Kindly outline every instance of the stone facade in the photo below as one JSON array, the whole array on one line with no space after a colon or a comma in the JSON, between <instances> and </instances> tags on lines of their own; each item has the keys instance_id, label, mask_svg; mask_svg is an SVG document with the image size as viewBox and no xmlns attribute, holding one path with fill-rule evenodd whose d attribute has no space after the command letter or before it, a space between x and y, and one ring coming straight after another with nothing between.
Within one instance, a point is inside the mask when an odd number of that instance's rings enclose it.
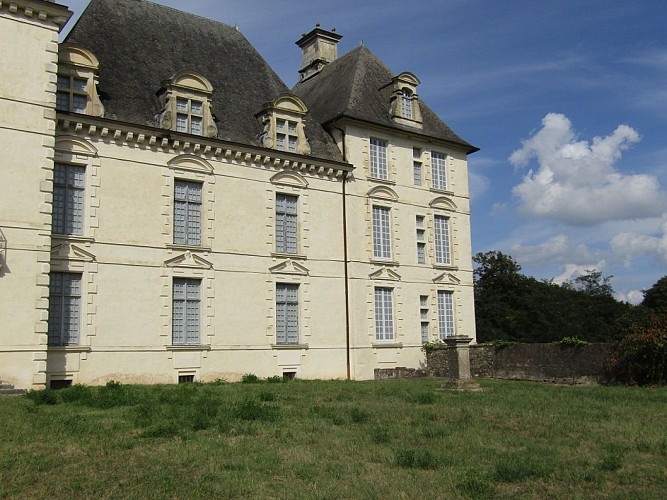
<instances>
[{"instance_id":1,"label":"stone facade","mask_svg":"<svg viewBox=\"0 0 667 500\"><path fill-rule=\"evenodd\" d=\"M188 380L240 379L242 375L371 379L377 369L418 369L424 362L421 341L455 333L474 337L474 321L467 155L477 150L458 137L422 103L418 121L391 122L392 95L373 90L386 103L385 116L360 121L344 114L333 122L323 118L307 94L291 93L236 30L148 2L129 0L93 0L58 53L58 33L71 14L64 6L41 0L0 1L0 62L11 77L0 80L0 242L0 379L21 388L38 388L72 383L101 384L113 379L125 383L172 383ZM111 27L127 29L144 18L176 23L170 28L145 24L146 31L170 41L170 30L189 23L218 37L212 50L242 50L233 63L251 65L264 77L231 83L234 75L218 74L204 51L192 60L199 68L186 67L168 50L144 76L150 80L144 89L137 71L128 80L126 62L112 53L116 46L125 43L134 51L153 50L135 41L142 36L139 29L119 35ZM375 244L378 239L374 207L383 207L390 216L387 234L391 255L377 259ZM350 59L327 46L328 55L309 78L316 82ZM386 146L387 179L371 175L372 142L381 139ZM196 241L177 240L182 207L196 211ZM77 202L77 231L61 228L64 204ZM364 60L381 69L377 76L391 87L392 75L364 48ZM436 155L448 186L432 188ZM446 244L436 238L435 219L448 229ZM423 164L423 182L416 186L414 162ZM73 172L79 184L63 186L63 179ZM76 100L82 94L86 106L62 109ZM435 253L447 250L446 262L437 262ZM423 243L425 259L419 263L417 246ZM190 188L195 198L177 198ZM283 238L294 238L293 247L284 245ZM152 16L137 15L146 8ZM143 94L148 103L134 99Z\"/></svg>"}]
</instances>

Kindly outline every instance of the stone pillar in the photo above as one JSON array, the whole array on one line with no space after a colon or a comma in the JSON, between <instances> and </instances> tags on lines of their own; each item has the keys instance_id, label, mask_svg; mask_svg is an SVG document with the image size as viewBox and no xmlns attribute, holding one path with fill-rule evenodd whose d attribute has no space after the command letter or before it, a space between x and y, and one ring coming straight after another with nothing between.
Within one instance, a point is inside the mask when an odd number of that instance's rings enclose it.
<instances>
[{"instance_id":1,"label":"stone pillar","mask_svg":"<svg viewBox=\"0 0 667 500\"><path fill-rule=\"evenodd\" d=\"M464 391L481 391L479 384L471 377L469 350L469 344L473 339L470 337L459 335L446 338L444 342L447 346L450 370L442 387L446 389Z\"/></svg>"}]
</instances>

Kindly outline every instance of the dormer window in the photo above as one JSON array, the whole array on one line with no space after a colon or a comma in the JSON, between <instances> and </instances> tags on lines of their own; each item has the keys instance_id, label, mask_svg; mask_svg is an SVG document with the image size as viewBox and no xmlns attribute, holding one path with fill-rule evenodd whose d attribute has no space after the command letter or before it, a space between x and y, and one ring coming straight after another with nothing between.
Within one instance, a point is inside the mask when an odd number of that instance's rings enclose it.
<instances>
[{"instance_id":1,"label":"dormer window","mask_svg":"<svg viewBox=\"0 0 667 500\"><path fill-rule=\"evenodd\" d=\"M276 121L276 149L297 153L298 136L297 132L298 122L290 120L278 119Z\"/></svg>"},{"instance_id":2,"label":"dormer window","mask_svg":"<svg viewBox=\"0 0 667 500\"><path fill-rule=\"evenodd\" d=\"M209 81L202 75L189 69L179 72L170 79L165 82L163 87L158 94L163 103L163 112L159 115L160 127L183 133L202 136L216 137L218 132L211 109L211 99L213 88Z\"/></svg>"},{"instance_id":3,"label":"dormer window","mask_svg":"<svg viewBox=\"0 0 667 500\"><path fill-rule=\"evenodd\" d=\"M421 128L422 124L422 117L416 92L416 88L420 81L411 73L405 72L400 74L392 79L391 115L393 120L397 123L414 127Z\"/></svg>"},{"instance_id":4,"label":"dormer window","mask_svg":"<svg viewBox=\"0 0 667 500\"><path fill-rule=\"evenodd\" d=\"M88 80L68 75L57 75L56 107L57 111L65 111L79 113L85 113L88 99L87 86Z\"/></svg>"},{"instance_id":5,"label":"dormer window","mask_svg":"<svg viewBox=\"0 0 667 500\"><path fill-rule=\"evenodd\" d=\"M299 154L310 154L310 148L305 133L304 118L307 112L305 104L297 97L291 94L281 94L277 99L265 105L265 109L257 115L263 127L263 131L260 137L260 141L264 147Z\"/></svg>"},{"instance_id":6,"label":"dormer window","mask_svg":"<svg viewBox=\"0 0 667 500\"><path fill-rule=\"evenodd\" d=\"M176 130L179 132L183 132L198 135L202 135L203 123L203 102L195 99L177 98L177 115Z\"/></svg>"},{"instance_id":7,"label":"dormer window","mask_svg":"<svg viewBox=\"0 0 667 500\"><path fill-rule=\"evenodd\" d=\"M59 46L58 63L58 70L56 86L56 110L61 111L85 114L96 116L103 116L104 109L97 92L99 63L96 57L89 51L80 45L71 43L64 43Z\"/></svg>"}]
</instances>

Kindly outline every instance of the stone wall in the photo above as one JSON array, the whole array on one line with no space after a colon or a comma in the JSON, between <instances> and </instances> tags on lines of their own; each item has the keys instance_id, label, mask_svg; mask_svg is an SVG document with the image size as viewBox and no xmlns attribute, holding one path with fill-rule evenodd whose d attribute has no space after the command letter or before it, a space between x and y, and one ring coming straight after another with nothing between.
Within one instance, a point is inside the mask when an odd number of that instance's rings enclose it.
<instances>
[{"instance_id":1,"label":"stone wall","mask_svg":"<svg viewBox=\"0 0 667 500\"><path fill-rule=\"evenodd\" d=\"M574 384L599 383L607 381L605 366L611 345L602 343L577 346L553 343L549 344L513 344L504 346L482 345L470 345L470 356L471 372L473 377L481 377ZM451 358L448 347L438 348L427 355L427 363L429 374L436 377L446 377L451 369Z\"/></svg>"}]
</instances>

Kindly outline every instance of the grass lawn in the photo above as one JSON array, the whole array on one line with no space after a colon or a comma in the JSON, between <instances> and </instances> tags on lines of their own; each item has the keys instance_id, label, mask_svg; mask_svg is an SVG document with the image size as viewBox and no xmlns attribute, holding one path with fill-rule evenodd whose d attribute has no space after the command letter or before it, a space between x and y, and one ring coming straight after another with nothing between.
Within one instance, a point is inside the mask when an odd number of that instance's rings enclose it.
<instances>
[{"instance_id":1,"label":"grass lawn","mask_svg":"<svg viewBox=\"0 0 667 500\"><path fill-rule=\"evenodd\" d=\"M469 498L658 498L667 498L667 388L567 387L521 382L482 380L483 393L457 393L438 390L440 383L435 380L364 382L294 380L286 383L187 384L170 386L121 386L113 383L101 388L73 387L56 392L44 391L26 396L0 398L0 498L363 498L376 499Z\"/></svg>"}]
</instances>

